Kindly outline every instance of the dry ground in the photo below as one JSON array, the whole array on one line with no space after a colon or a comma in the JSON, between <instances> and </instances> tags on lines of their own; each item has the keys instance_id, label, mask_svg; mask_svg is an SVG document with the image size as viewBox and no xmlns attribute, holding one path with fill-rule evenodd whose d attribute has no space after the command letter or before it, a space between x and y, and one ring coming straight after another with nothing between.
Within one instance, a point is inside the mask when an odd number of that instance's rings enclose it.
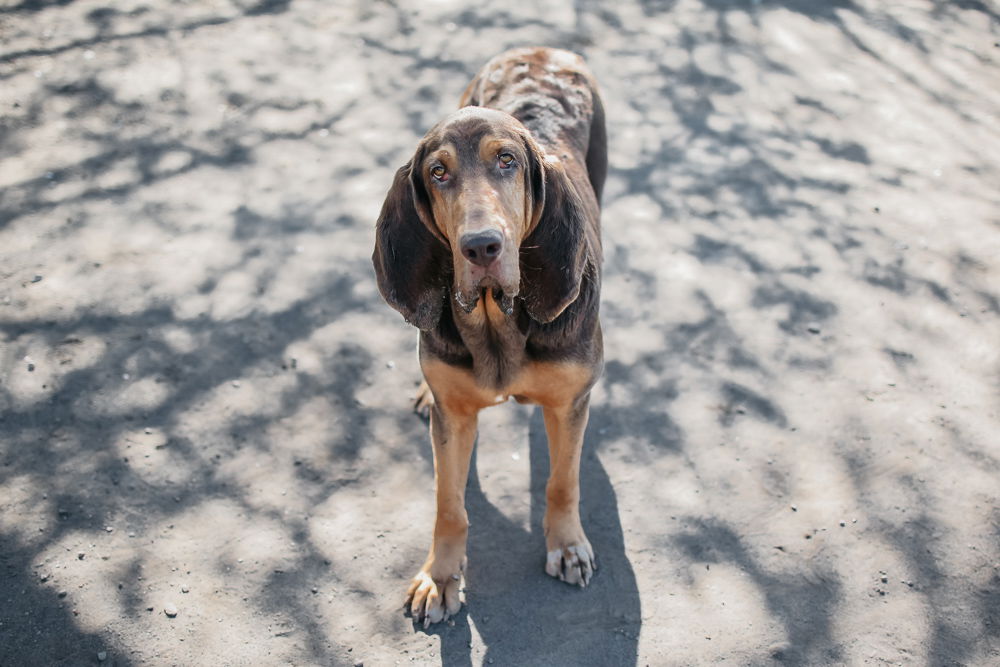
<instances>
[{"instance_id":1,"label":"dry ground","mask_svg":"<svg viewBox=\"0 0 1000 667\"><path fill-rule=\"evenodd\" d=\"M0 16L0 665L387 665L419 665L1000 664L1000 75L1000 9L988 1L682 0L466 3L446 1L165 0L4 0ZM602 83L609 116L611 172L605 199L605 323L608 365L595 397L583 471L584 519L602 566L591 589L577 591L544 576L540 521L546 463L540 415L530 407L506 406L484 413L469 501L472 522L467 609L450 625L417 631L399 609L406 583L423 557L431 527L432 469L425 428L406 405L417 381L414 332L379 299L369 261L374 220L391 177L426 129L453 107L471 74L496 51L523 43L563 46L584 54Z\"/></svg>"}]
</instances>

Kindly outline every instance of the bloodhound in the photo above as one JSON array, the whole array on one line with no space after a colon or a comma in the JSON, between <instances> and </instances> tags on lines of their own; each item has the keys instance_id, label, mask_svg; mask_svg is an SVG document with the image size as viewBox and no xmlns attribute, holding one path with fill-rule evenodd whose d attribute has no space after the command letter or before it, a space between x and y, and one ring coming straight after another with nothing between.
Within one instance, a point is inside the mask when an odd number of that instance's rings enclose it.
<instances>
[{"instance_id":1,"label":"bloodhound","mask_svg":"<svg viewBox=\"0 0 1000 667\"><path fill-rule=\"evenodd\" d=\"M586 586L596 568L594 553L580 522L579 466L591 390L603 368L603 349L599 315L601 260L599 202L607 171L605 116L594 78L576 54L548 48L526 48L503 53L486 64L464 92L459 109L432 128L420 142L412 159L397 171L378 219L373 260L381 296L419 331L419 359L425 382L417 401L429 409L435 473L437 513L429 555L408 589L407 602L415 620L427 626L454 615L462 606L459 593L466 560L468 519L463 500L480 409L513 399L542 406L551 458L544 525L547 547L545 572L566 582Z\"/></svg>"}]
</instances>

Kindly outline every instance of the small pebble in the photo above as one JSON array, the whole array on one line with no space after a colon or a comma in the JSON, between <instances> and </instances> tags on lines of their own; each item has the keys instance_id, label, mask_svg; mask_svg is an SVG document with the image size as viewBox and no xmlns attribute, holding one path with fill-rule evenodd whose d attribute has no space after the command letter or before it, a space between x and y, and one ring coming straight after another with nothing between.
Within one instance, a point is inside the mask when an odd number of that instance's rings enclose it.
<instances>
[{"instance_id":1,"label":"small pebble","mask_svg":"<svg viewBox=\"0 0 1000 667\"><path fill-rule=\"evenodd\" d=\"M43 280L43 276L39 275L35 275L32 279L31 282L33 283L37 283Z\"/></svg>"},{"instance_id":2,"label":"small pebble","mask_svg":"<svg viewBox=\"0 0 1000 667\"><path fill-rule=\"evenodd\" d=\"M819 334L821 330L818 324L812 323L807 326L807 331L814 334Z\"/></svg>"},{"instance_id":3,"label":"small pebble","mask_svg":"<svg viewBox=\"0 0 1000 667\"><path fill-rule=\"evenodd\" d=\"M241 385L240 381L236 380L235 380L231 383L234 388L239 388Z\"/></svg>"},{"instance_id":4,"label":"small pebble","mask_svg":"<svg viewBox=\"0 0 1000 667\"><path fill-rule=\"evenodd\" d=\"M189 589L190 590L188 586L182 586L181 588L181 592L185 594L189 593Z\"/></svg>"},{"instance_id":5,"label":"small pebble","mask_svg":"<svg viewBox=\"0 0 1000 667\"><path fill-rule=\"evenodd\" d=\"M797 512L797 508L798 509L796 505L791 505L790 508L793 512Z\"/></svg>"},{"instance_id":6,"label":"small pebble","mask_svg":"<svg viewBox=\"0 0 1000 667\"><path fill-rule=\"evenodd\" d=\"M840 527L844 527L846 526L846 522L844 521L840 521L839 524Z\"/></svg>"},{"instance_id":7,"label":"small pebble","mask_svg":"<svg viewBox=\"0 0 1000 667\"><path fill-rule=\"evenodd\" d=\"M172 603L168 603L164 605L163 610L166 616L170 618L176 617L179 613L177 607Z\"/></svg>"},{"instance_id":8,"label":"small pebble","mask_svg":"<svg viewBox=\"0 0 1000 667\"><path fill-rule=\"evenodd\" d=\"M102 662L106 660L107 658L107 652L101 651L102 652L98 652L97 656L98 660Z\"/></svg>"},{"instance_id":9,"label":"small pebble","mask_svg":"<svg viewBox=\"0 0 1000 667\"><path fill-rule=\"evenodd\" d=\"M29 372L33 372L35 369L35 365L32 363L28 363L27 365L27 369Z\"/></svg>"}]
</instances>

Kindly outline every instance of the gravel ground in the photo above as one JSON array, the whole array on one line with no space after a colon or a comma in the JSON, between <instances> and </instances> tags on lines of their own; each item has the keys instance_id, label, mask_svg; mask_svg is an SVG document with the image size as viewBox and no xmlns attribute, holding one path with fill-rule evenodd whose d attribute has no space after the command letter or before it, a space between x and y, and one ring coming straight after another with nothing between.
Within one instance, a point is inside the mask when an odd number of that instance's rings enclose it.
<instances>
[{"instance_id":1,"label":"gravel ground","mask_svg":"<svg viewBox=\"0 0 1000 667\"><path fill-rule=\"evenodd\" d=\"M389 665L1000 664L1000 100L1000 10L990 2L807 0L511 1L480 9L455 1L165 0L6 0L0 14L0 665ZM394 171L433 122L452 109L471 75L494 53L524 43L565 47L584 54L601 83L608 112L611 168L604 200L606 373L596 392L583 465L583 518L601 566L591 588L578 591L545 576L541 520L547 462L541 416L532 407L509 405L484 412L468 502L472 521L466 607L454 622L423 631L401 613L402 596L427 547L433 515L432 468L426 426L407 407L418 380L414 332L379 299L370 262L374 221Z\"/></svg>"}]
</instances>

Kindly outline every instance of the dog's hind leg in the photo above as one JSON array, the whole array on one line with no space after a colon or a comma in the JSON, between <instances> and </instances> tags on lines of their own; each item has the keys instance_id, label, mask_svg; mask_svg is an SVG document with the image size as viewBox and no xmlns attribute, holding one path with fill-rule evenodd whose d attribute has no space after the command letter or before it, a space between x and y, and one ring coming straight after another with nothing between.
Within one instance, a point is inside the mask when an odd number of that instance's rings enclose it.
<instances>
[{"instance_id":1,"label":"dog's hind leg","mask_svg":"<svg viewBox=\"0 0 1000 667\"><path fill-rule=\"evenodd\" d=\"M430 418L430 413L434 403L434 397L426 381L422 381L413 399L413 409L422 419L427 420Z\"/></svg>"}]
</instances>

